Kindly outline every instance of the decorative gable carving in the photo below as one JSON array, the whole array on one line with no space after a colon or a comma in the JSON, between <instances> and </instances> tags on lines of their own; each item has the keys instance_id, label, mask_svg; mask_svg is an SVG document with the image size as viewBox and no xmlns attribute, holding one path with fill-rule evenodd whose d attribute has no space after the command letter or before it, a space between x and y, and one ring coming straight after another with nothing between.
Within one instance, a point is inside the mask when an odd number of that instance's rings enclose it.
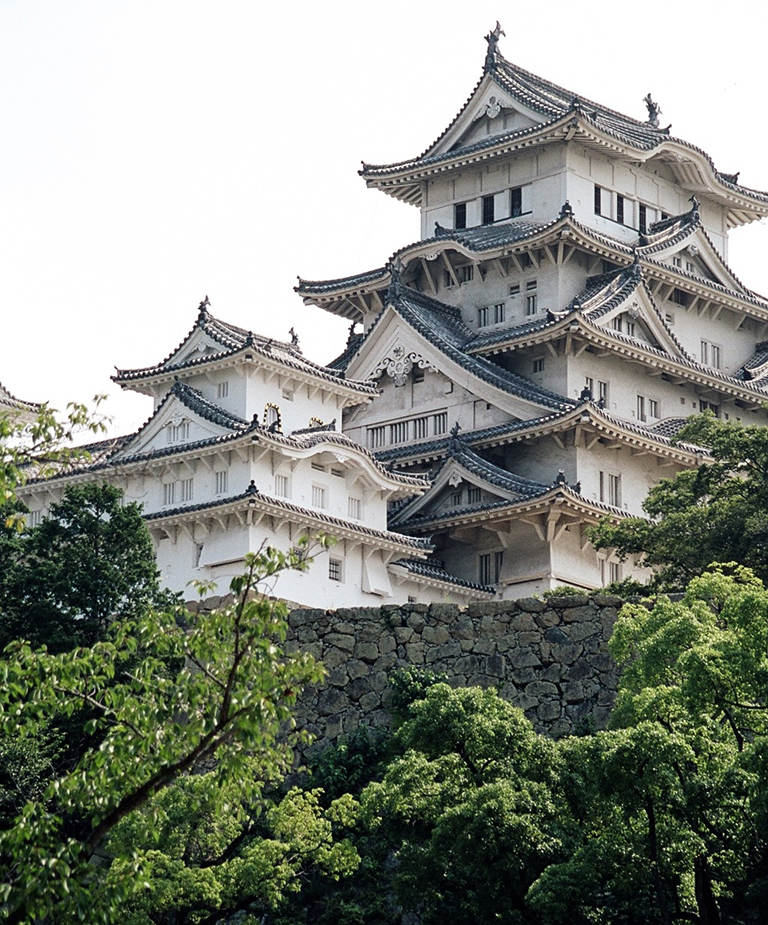
<instances>
[{"instance_id":1,"label":"decorative gable carving","mask_svg":"<svg viewBox=\"0 0 768 925\"><path fill-rule=\"evenodd\" d=\"M405 348L399 345L393 348L390 354L378 363L372 374L373 378L378 378L385 373L393 379L396 387L404 385L414 366L418 366L422 370L437 371L437 367L419 353L415 351L406 352Z\"/></svg>"}]
</instances>

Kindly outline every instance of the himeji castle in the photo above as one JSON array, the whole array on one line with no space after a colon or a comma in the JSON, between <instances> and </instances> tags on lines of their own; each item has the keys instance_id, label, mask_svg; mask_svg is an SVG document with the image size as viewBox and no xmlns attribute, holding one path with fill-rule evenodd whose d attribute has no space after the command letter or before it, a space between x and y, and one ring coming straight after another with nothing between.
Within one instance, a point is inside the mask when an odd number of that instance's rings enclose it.
<instances>
[{"instance_id":1,"label":"himeji castle","mask_svg":"<svg viewBox=\"0 0 768 925\"><path fill-rule=\"evenodd\" d=\"M41 516L68 484L99 478L121 486L127 499L143 503L163 580L177 590L196 578L224 582L241 569L244 555L267 542L287 550L303 536L323 532L336 542L308 570L281 576L278 593L291 600L322 607L520 597L564 584L591 589L641 572L590 544L588 529L602 518L638 515L650 486L707 458L702 448L672 442L688 416L703 411L746 423L768 423L768 302L745 287L728 266L728 230L768 215L768 195L739 185L737 175L721 173L704 151L673 136L651 94L637 104L645 120L627 117L523 70L501 57L499 26L489 34L482 76L456 117L422 155L396 164L362 166L364 183L421 210L419 238L367 273L325 281L300 280L296 289L305 302L347 319L352 326L345 350L326 368L305 358L294 335L287 343L270 340L215 318L206 298L191 330L165 359L150 368L117 370L115 382L151 397L154 411L137 433L98 447L89 466L24 488L31 521Z\"/></svg>"},{"instance_id":2,"label":"himeji castle","mask_svg":"<svg viewBox=\"0 0 768 925\"><path fill-rule=\"evenodd\" d=\"M383 266L353 277L324 281L301 280L297 289L306 302L352 321L348 347L332 366L341 373L380 384L380 398L345 411L344 430L395 471L431 476L429 490L391 506L390 527L416 537L429 537L444 567L456 576L493 586L500 597L515 597L566 583L589 589L639 572L589 544L588 528L600 518L642 514L641 502L653 484L701 461L701 449L670 442L690 415L707 410L724 419L765 424L768 375L768 302L747 289L728 266L728 230L768 215L768 194L739 186L738 175L720 173L704 151L673 136L651 94L637 104L648 112L645 121L625 116L517 67L500 55L498 25L490 34L482 75L455 119L420 156L389 165L362 165L365 184L421 210L420 240L396 251Z\"/></svg>"}]
</instances>

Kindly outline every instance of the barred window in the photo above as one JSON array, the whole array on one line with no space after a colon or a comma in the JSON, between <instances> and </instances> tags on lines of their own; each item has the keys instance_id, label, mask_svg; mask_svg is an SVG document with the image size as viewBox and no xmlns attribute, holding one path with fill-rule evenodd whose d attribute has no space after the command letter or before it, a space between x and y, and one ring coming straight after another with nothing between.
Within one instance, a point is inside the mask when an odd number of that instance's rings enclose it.
<instances>
[{"instance_id":1,"label":"barred window","mask_svg":"<svg viewBox=\"0 0 768 925\"><path fill-rule=\"evenodd\" d=\"M175 503L175 482L163 483L163 504L167 506Z\"/></svg>"},{"instance_id":2,"label":"barred window","mask_svg":"<svg viewBox=\"0 0 768 925\"><path fill-rule=\"evenodd\" d=\"M327 495L326 488L322 486L314 485L312 487L312 503L313 507L323 509L327 508Z\"/></svg>"},{"instance_id":3,"label":"barred window","mask_svg":"<svg viewBox=\"0 0 768 925\"><path fill-rule=\"evenodd\" d=\"M370 449L377 449L386 445L386 426L378 426L368 428L368 441Z\"/></svg>"},{"instance_id":4,"label":"barred window","mask_svg":"<svg viewBox=\"0 0 768 925\"><path fill-rule=\"evenodd\" d=\"M217 384L217 397L222 398L227 397L229 393L229 381L222 381Z\"/></svg>"},{"instance_id":5,"label":"barred window","mask_svg":"<svg viewBox=\"0 0 768 925\"><path fill-rule=\"evenodd\" d=\"M433 422L434 426L433 431L434 435L439 435L445 433L447 430L447 412L444 412L433 415Z\"/></svg>"},{"instance_id":6,"label":"barred window","mask_svg":"<svg viewBox=\"0 0 768 925\"><path fill-rule=\"evenodd\" d=\"M456 203L454 206L454 227L457 229L462 229L466 228L467 207L466 203Z\"/></svg>"},{"instance_id":7,"label":"barred window","mask_svg":"<svg viewBox=\"0 0 768 925\"><path fill-rule=\"evenodd\" d=\"M478 323L478 327L484 327L488 326L489 322L489 316L490 312L488 307L482 307L477 309Z\"/></svg>"},{"instance_id":8,"label":"barred window","mask_svg":"<svg viewBox=\"0 0 768 925\"><path fill-rule=\"evenodd\" d=\"M183 442L189 439L190 426L188 421L187 421L176 424L171 424L168 428L168 443L176 443Z\"/></svg>"},{"instance_id":9,"label":"barred window","mask_svg":"<svg viewBox=\"0 0 768 925\"><path fill-rule=\"evenodd\" d=\"M341 582L342 580L342 561L334 558L329 559L328 575L329 579L334 581Z\"/></svg>"},{"instance_id":10,"label":"barred window","mask_svg":"<svg viewBox=\"0 0 768 925\"><path fill-rule=\"evenodd\" d=\"M283 474L275 474L275 493L278 497L289 498L289 483L288 476Z\"/></svg>"},{"instance_id":11,"label":"barred window","mask_svg":"<svg viewBox=\"0 0 768 925\"><path fill-rule=\"evenodd\" d=\"M351 519L359 521L362 519L362 501L358 498L350 497L348 500L348 515Z\"/></svg>"},{"instance_id":12,"label":"barred window","mask_svg":"<svg viewBox=\"0 0 768 925\"><path fill-rule=\"evenodd\" d=\"M193 498L193 478L188 478L180 481L179 485L180 489L180 502L191 501Z\"/></svg>"},{"instance_id":13,"label":"barred window","mask_svg":"<svg viewBox=\"0 0 768 925\"><path fill-rule=\"evenodd\" d=\"M426 439L429 435L429 416L426 417L418 418L413 421L414 429L414 439Z\"/></svg>"},{"instance_id":14,"label":"barred window","mask_svg":"<svg viewBox=\"0 0 768 925\"><path fill-rule=\"evenodd\" d=\"M498 324L505 321L505 303L498 303L494 305L494 323Z\"/></svg>"},{"instance_id":15,"label":"barred window","mask_svg":"<svg viewBox=\"0 0 768 925\"><path fill-rule=\"evenodd\" d=\"M468 489L468 503L471 504L480 503L482 494L480 487L472 487Z\"/></svg>"},{"instance_id":16,"label":"barred window","mask_svg":"<svg viewBox=\"0 0 768 925\"><path fill-rule=\"evenodd\" d=\"M394 424L390 425L390 439L391 443L396 444L406 442L408 438L408 421L402 421Z\"/></svg>"}]
</instances>

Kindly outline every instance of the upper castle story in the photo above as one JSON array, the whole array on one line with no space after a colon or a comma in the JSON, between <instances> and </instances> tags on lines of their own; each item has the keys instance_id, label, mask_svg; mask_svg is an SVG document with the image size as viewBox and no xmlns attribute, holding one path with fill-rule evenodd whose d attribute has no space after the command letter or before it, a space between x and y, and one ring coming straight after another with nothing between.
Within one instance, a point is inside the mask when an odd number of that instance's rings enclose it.
<instances>
[{"instance_id":1,"label":"upper castle story","mask_svg":"<svg viewBox=\"0 0 768 925\"><path fill-rule=\"evenodd\" d=\"M459 113L433 144L416 158L388 165L364 165L361 174L368 185L420 208L422 240L432 237L436 227L458 229L522 220L543 223L553 222L567 200L580 223L631 246L656 223L687 211L692 195L699 201L702 226L725 261L730 229L768 215L768 194L738 185L738 175L719 172L706 152L672 135L669 127L661 125L660 110L649 94L644 100L649 115L643 122L614 111L545 80L507 61L497 50L502 33L498 24L486 38L489 45L482 76Z\"/></svg>"}]
</instances>

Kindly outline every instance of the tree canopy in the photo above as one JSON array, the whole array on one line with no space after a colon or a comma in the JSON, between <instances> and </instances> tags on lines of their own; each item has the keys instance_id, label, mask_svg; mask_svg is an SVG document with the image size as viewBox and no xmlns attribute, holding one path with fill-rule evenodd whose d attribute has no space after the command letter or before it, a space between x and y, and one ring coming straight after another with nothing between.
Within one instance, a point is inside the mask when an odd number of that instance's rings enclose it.
<instances>
[{"instance_id":1,"label":"tree canopy","mask_svg":"<svg viewBox=\"0 0 768 925\"><path fill-rule=\"evenodd\" d=\"M152 604L161 605L170 598L160 590L152 542L136 503L123 504L121 490L106 484L89 483L67 488L61 502L52 504L46 517L36 526L20 533L13 527L0 527L0 649L15 639L24 638L34 646L45 645L52 651L62 652L79 645L89 645L104 638L110 621L117 618L135 616Z\"/></svg>"},{"instance_id":2,"label":"tree canopy","mask_svg":"<svg viewBox=\"0 0 768 925\"><path fill-rule=\"evenodd\" d=\"M709 412L692 419L677 436L677 442L685 441L707 448L712 458L695 469L683 471L673 478L663 480L651 489L642 506L649 518L629 517L615 524L605 520L592 531L592 540L597 548L614 547L620 556L637 555L641 563L654 569L652 588L664 590L682 590L691 579L703 573L712 563L734 561L749 567L763 580L768 580L768 428L718 420Z\"/></svg>"}]
</instances>

